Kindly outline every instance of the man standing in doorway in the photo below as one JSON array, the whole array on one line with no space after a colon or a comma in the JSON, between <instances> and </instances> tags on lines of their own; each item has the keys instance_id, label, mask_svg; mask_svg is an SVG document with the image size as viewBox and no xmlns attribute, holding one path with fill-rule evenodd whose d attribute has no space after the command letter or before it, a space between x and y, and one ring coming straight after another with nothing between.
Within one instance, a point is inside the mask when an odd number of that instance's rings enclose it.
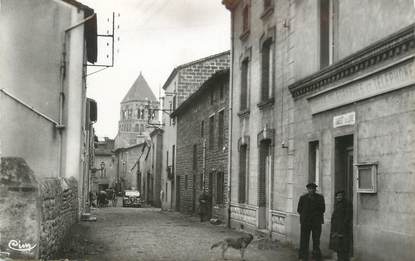
<instances>
[{"instance_id":1,"label":"man standing in doorway","mask_svg":"<svg viewBox=\"0 0 415 261\"><path fill-rule=\"evenodd\" d=\"M331 225L330 242L329 247L337 252L337 261L349 261L350 259L351 250L353 235L352 231L353 221L353 209L352 205L345 197L345 191L338 191L335 195L336 202L334 206L334 210L332 214L331 221Z\"/></svg>"},{"instance_id":2,"label":"man standing in doorway","mask_svg":"<svg viewBox=\"0 0 415 261\"><path fill-rule=\"evenodd\" d=\"M324 197L320 194L316 193L317 185L313 183L309 183L306 187L308 192L300 197L298 205L297 211L300 215L301 232L300 243L299 256L300 260L307 261L309 253L309 244L310 234L312 234L313 246L312 257L318 261L322 260L322 257L320 247L320 239L322 228L322 224L324 223L324 219L323 215L325 211L325 204Z\"/></svg>"}]
</instances>

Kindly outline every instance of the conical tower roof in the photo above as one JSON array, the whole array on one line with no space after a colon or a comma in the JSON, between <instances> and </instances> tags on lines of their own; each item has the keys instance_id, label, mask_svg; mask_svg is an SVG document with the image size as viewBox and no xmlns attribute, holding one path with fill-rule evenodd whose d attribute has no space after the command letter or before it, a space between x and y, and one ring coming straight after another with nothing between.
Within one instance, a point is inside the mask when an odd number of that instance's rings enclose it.
<instances>
[{"instance_id":1,"label":"conical tower roof","mask_svg":"<svg viewBox=\"0 0 415 261\"><path fill-rule=\"evenodd\" d=\"M143 101L147 99L150 101L157 101L157 100L154 94L146 81L140 71L140 74L133 85L132 86L127 93L121 103L124 103L132 101L136 101L138 100Z\"/></svg>"}]
</instances>

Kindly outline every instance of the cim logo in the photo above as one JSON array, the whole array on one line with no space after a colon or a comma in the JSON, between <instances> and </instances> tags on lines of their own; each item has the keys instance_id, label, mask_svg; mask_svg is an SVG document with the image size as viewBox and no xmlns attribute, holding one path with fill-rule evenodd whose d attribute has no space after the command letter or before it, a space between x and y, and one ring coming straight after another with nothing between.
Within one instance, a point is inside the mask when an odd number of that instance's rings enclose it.
<instances>
[{"instance_id":1,"label":"cim logo","mask_svg":"<svg viewBox=\"0 0 415 261\"><path fill-rule=\"evenodd\" d=\"M27 243L23 243L19 240L10 240L8 244L8 247L13 250L21 252L31 252L37 245L38 244L31 245L33 244Z\"/></svg>"}]
</instances>

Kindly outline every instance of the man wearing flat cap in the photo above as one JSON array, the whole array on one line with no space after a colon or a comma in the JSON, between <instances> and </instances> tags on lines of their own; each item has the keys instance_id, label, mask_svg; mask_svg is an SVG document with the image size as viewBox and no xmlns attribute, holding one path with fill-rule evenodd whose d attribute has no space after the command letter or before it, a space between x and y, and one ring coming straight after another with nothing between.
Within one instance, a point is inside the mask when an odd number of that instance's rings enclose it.
<instances>
[{"instance_id":1,"label":"man wearing flat cap","mask_svg":"<svg viewBox=\"0 0 415 261\"><path fill-rule=\"evenodd\" d=\"M299 200L298 205L297 211L300 215L301 232L300 241L299 256L300 260L308 261L309 247L310 234L312 234L313 246L312 257L316 260L322 260L322 257L320 247L320 237L322 229L322 225L324 221L323 215L325 211L325 204L324 197L320 194L316 193L317 184L313 183L310 183L305 186L309 192L301 196Z\"/></svg>"}]
</instances>

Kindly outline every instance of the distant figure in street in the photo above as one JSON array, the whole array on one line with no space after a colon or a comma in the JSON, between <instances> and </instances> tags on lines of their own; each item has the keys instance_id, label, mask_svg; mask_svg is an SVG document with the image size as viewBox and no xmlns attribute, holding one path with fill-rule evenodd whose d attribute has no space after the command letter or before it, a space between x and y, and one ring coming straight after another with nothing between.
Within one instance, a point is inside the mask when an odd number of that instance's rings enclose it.
<instances>
[{"instance_id":1,"label":"distant figure in street","mask_svg":"<svg viewBox=\"0 0 415 261\"><path fill-rule=\"evenodd\" d=\"M160 202L162 203L164 199L164 192L161 188L160 193Z\"/></svg>"},{"instance_id":2,"label":"distant figure in street","mask_svg":"<svg viewBox=\"0 0 415 261\"><path fill-rule=\"evenodd\" d=\"M337 252L337 261L349 261L350 257L352 241L352 220L353 212L352 205L345 197L345 191L338 191L335 195L336 201L334 206L334 210L332 214L331 221L330 243L329 248Z\"/></svg>"},{"instance_id":3,"label":"distant figure in street","mask_svg":"<svg viewBox=\"0 0 415 261\"><path fill-rule=\"evenodd\" d=\"M96 204L94 203L95 197L94 193L91 191L89 193L89 198L90 206L92 207L96 207Z\"/></svg>"},{"instance_id":4,"label":"distant figure in street","mask_svg":"<svg viewBox=\"0 0 415 261\"><path fill-rule=\"evenodd\" d=\"M106 201L107 193L104 191L100 191L98 194L97 200L98 202L98 207L101 208L106 206Z\"/></svg>"},{"instance_id":5,"label":"distant figure in street","mask_svg":"<svg viewBox=\"0 0 415 261\"><path fill-rule=\"evenodd\" d=\"M306 184L307 191L309 192L301 196L299 200L298 205L297 211L300 215L301 230L299 256L300 260L308 261L309 249L310 233L312 234L313 246L312 257L316 260L322 260L322 257L320 247L320 238L322 229L322 225L324 221L323 215L325 211L325 204L324 197L316 192L317 185L313 183Z\"/></svg>"},{"instance_id":6,"label":"distant figure in street","mask_svg":"<svg viewBox=\"0 0 415 261\"><path fill-rule=\"evenodd\" d=\"M115 207L117 206L117 196L115 191L112 187L112 206Z\"/></svg>"},{"instance_id":7,"label":"distant figure in street","mask_svg":"<svg viewBox=\"0 0 415 261\"><path fill-rule=\"evenodd\" d=\"M198 200L199 200L200 205L199 207L200 221L203 222L207 217L208 219L209 202L210 204L211 199L210 195L204 190L202 194L200 195Z\"/></svg>"}]
</instances>

